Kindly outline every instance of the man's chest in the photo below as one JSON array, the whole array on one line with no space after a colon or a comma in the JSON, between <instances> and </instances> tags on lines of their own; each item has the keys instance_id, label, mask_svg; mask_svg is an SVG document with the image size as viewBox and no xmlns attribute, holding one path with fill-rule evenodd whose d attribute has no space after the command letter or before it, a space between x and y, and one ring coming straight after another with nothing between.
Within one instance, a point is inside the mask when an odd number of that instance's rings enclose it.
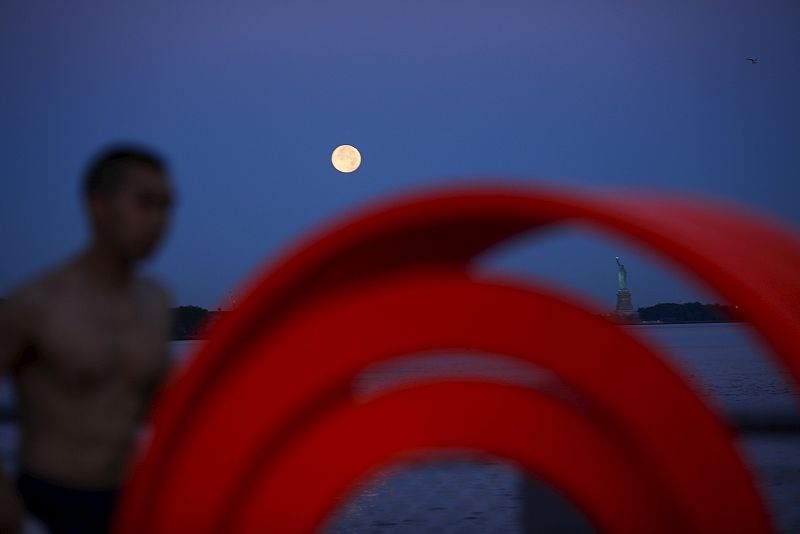
<instances>
[{"instance_id":1,"label":"man's chest","mask_svg":"<svg viewBox=\"0 0 800 534\"><path fill-rule=\"evenodd\" d=\"M151 381L156 373L163 367L166 350L166 340L163 314L144 306L124 303L111 305L96 302L57 303L44 316L39 330L37 352L42 363L59 378L86 384L111 379L143 385Z\"/></svg>"}]
</instances>

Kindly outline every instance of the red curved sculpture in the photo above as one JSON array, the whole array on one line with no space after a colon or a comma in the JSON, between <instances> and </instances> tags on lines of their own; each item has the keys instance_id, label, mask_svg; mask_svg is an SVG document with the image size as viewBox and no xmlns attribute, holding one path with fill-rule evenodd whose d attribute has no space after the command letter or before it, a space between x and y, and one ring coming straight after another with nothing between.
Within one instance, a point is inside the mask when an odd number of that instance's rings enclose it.
<instances>
[{"instance_id":1,"label":"red curved sculpture","mask_svg":"<svg viewBox=\"0 0 800 534\"><path fill-rule=\"evenodd\" d=\"M151 444L136 467L120 507L118 532L165 532L190 525L193 531L213 532L238 521L237 503L258 500L258 484L269 484L273 467L330 417L350 418L349 380L367 362L404 354L397 332L385 331L382 338L372 335L359 356L324 361L311 348L314 335L327 334L329 358L348 354L346 326L335 320L348 306L360 309L351 319L366 321L370 332L379 331L369 314L388 312L394 322L423 310L424 295L450 291L449 296L428 300L442 313L453 313L458 320L442 331L445 322L430 321L407 351L440 347L489 350L546 365L589 400L590 414L578 414L628 453L634 465L646 466L639 481L643 494L654 496L690 531L729 529L763 533L771 528L757 494L722 422L714 416L663 362L616 327L581 311L578 306L527 288L508 288L469 279L469 261L491 246L517 234L564 221L582 221L654 249L740 306L741 315L759 331L797 382L800 377L800 286L792 276L800 267L800 247L796 238L778 225L715 203L641 195L625 198L538 187L524 190L467 190L430 193L387 205L345 222L298 248L248 289L238 309L216 325L188 371L162 396L157 407ZM561 351L561 359L541 359L556 338L574 339L570 316L593 332L595 353L615 347L613 372L602 373L572 347ZM220 436L232 414L224 409L274 397L282 403L256 420L252 431L232 429ZM616 528L599 512L602 495L587 493L580 504L600 527ZM678 418L649 417L638 396L650 393L654 408L677 407ZM531 328L542 324L547 306L559 310L545 329L549 337L531 339ZM417 305L394 303L396 314L384 299L390 294L417 294ZM493 313L479 313L480 303L504 294ZM461 431L473 436L482 430L465 422ZM634 370L647 369L648 381L638 382ZM555 473L549 478L564 489L567 479ZM622 387L616 396L605 383L610 380ZM502 342L497 334L503 330L514 343ZM307 383L298 385L293 376L308 377ZM222 464L209 470L209 457ZM458 310L473 310L474 316L459 314ZM219 446L231 453L220 458Z\"/></svg>"},{"instance_id":2,"label":"red curved sculpture","mask_svg":"<svg viewBox=\"0 0 800 534\"><path fill-rule=\"evenodd\" d=\"M625 428L627 455L642 458L639 469L654 478L653 484L664 488L663 499L676 503L683 500L702 508L704 517L723 517L733 525L749 524L758 513L743 506L730 513L730 503L745 502L748 490L753 498L749 477L730 448L730 436L680 378L644 348L610 323L533 288L518 288L472 281L443 274L417 274L383 278L382 283L351 291L308 307L276 333L268 332L242 356L242 363L204 399L208 406L201 420L181 438L188 443L205 443L208 447L192 447L170 462L170 478L161 482L162 496L151 512L161 517L165 532L183 525L193 529L220 523L220 516L251 490L248 483L255 466L269 458L276 445L289 438L306 412L320 415L349 399L349 384L362 369L376 361L418 352L421 348L473 350L516 357L553 371L588 400L594 411L586 415L608 427ZM199 489L189 498L197 509L187 525L184 485ZM253 403L265 390L269 390L269 403ZM227 452L223 463L216 459L221 448ZM206 478L216 481L212 487L202 484ZM233 433L239 438L231 444L227 437ZM567 330L581 332L582 336L569 335ZM673 510L678 516L691 513ZM697 472L707 475L698 481ZM706 446L695 448L696 440ZM718 506L716 515L708 511Z\"/></svg>"},{"instance_id":3,"label":"red curved sculpture","mask_svg":"<svg viewBox=\"0 0 800 534\"><path fill-rule=\"evenodd\" d=\"M509 459L551 481L611 532L680 532L687 526L661 501L659 492L643 491L642 473L610 438L593 425L551 399L526 388L486 383L453 382L440 384L429 384L387 393L365 403L347 403L325 417L278 458L272 468L259 473L258 482L243 498L230 516L232 531L240 532L313 532L354 481L411 451L423 451L428 454L435 449L467 448ZM481 428L481 433L462 431L471 427ZM519 424L522 417L528 424Z\"/></svg>"}]
</instances>

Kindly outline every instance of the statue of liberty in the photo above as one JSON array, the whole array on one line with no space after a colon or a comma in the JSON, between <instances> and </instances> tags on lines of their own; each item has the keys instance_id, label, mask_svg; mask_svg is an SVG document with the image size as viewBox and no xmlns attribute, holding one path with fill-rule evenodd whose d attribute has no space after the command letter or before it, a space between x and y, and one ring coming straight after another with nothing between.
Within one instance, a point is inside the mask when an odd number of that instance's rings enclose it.
<instances>
[{"instance_id":1,"label":"statue of liberty","mask_svg":"<svg viewBox=\"0 0 800 534\"><path fill-rule=\"evenodd\" d=\"M615 257L618 267L618 281L617 302L615 312L625 317L627 322L628 321L636 317L636 313L633 308L631 300L631 294L627 285L627 271L625 267L621 262L619 257Z\"/></svg>"},{"instance_id":2,"label":"statue of liberty","mask_svg":"<svg viewBox=\"0 0 800 534\"><path fill-rule=\"evenodd\" d=\"M627 272L624 265L620 261L619 257L615 257L617 263L619 268L618 275L618 280L619 290L627 290Z\"/></svg>"}]
</instances>

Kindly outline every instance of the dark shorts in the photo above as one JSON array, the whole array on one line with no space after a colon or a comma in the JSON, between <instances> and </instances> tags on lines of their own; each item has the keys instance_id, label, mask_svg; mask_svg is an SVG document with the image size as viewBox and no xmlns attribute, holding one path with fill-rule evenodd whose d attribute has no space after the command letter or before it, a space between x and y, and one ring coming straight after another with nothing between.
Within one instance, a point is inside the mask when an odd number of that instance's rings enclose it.
<instances>
[{"instance_id":1,"label":"dark shorts","mask_svg":"<svg viewBox=\"0 0 800 534\"><path fill-rule=\"evenodd\" d=\"M27 510L51 530L52 534L94 534L109 532L114 507L118 493L116 489L106 489L94 490L76 489L56 484L29 474L22 473L17 480L17 487Z\"/></svg>"}]
</instances>

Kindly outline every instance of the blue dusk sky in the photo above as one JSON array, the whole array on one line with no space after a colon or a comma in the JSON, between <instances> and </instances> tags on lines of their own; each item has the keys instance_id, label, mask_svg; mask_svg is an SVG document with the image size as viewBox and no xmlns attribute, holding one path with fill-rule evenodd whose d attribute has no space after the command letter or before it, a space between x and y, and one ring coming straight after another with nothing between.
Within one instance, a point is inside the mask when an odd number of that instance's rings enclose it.
<instances>
[{"instance_id":1,"label":"blue dusk sky","mask_svg":"<svg viewBox=\"0 0 800 534\"><path fill-rule=\"evenodd\" d=\"M85 246L87 234L79 193L80 176L88 159L109 142L131 141L155 147L169 158L179 199L170 235L146 269L168 282L178 303L214 308L227 302L232 291L298 239L331 220L383 198L478 175L625 193L640 187L704 195L743 204L800 232L800 2L742 1L433 1L147 1L133 2L4 0L0 9L0 251L0 295ZM584 228L570 226L517 240L483 259L478 268L526 276L550 287L571 290L604 309L613 309L617 284L616 254L625 262L635 307L666 301L721 300L643 251ZM346 142L360 148L364 159L359 171L339 174L330 164L331 149Z\"/></svg>"}]
</instances>

